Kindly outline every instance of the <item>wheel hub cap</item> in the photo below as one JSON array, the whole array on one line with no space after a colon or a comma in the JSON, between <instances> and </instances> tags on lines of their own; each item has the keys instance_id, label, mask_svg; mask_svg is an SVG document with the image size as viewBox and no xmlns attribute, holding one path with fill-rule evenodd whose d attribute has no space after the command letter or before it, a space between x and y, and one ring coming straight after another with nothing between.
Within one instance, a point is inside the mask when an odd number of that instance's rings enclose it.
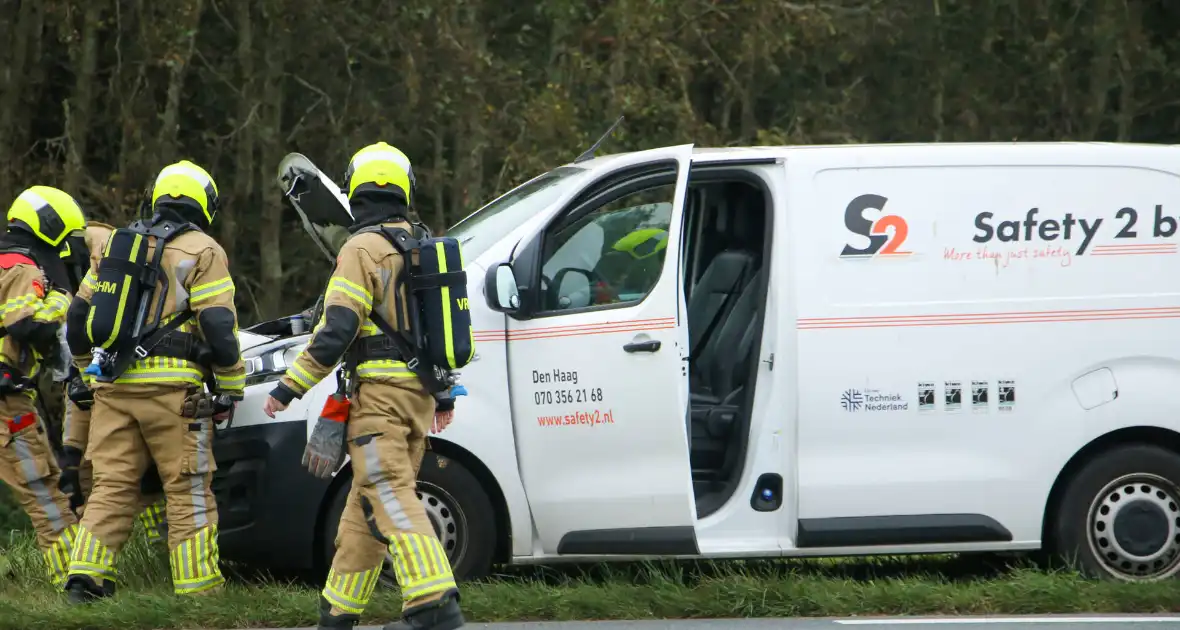
<instances>
[{"instance_id":1,"label":"wheel hub cap","mask_svg":"<svg viewBox=\"0 0 1180 630\"><path fill-rule=\"evenodd\" d=\"M1153 475L1137 474L1121 478L1106 486L1093 502L1090 513L1088 535L1091 547L1104 569L1116 577L1131 580L1158 579L1175 573L1180 563L1180 497L1177 488L1166 480Z\"/></svg>"}]
</instances>

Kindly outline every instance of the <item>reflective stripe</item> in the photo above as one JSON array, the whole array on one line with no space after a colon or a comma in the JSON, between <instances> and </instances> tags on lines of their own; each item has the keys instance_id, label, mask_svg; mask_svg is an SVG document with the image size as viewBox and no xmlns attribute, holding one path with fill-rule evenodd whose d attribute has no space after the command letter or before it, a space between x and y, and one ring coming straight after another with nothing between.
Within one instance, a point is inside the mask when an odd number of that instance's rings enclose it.
<instances>
[{"instance_id":1,"label":"reflective stripe","mask_svg":"<svg viewBox=\"0 0 1180 630\"><path fill-rule=\"evenodd\" d=\"M69 570L69 575L84 575L107 580L114 581L118 572L115 566L116 554L108 549L96 536L84 527L79 525L77 536L74 541Z\"/></svg>"},{"instance_id":2,"label":"reflective stripe","mask_svg":"<svg viewBox=\"0 0 1180 630\"><path fill-rule=\"evenodd\" d=\"M24 191L18 196L18 200L22 200L32 207L34 211L38 210L43 207L50 205L48 201L43 197L30 189Z\"/></svg>"},{"instance_id":3,"label":"reflective stripe","mask_svg":"<svg viewBox=\"0 0 1180 630\"><path fill-rule=\"evenodd\" d=\"M220 280L196 286L192 288L189 297L190 304L194 305L226 292L233 291L235 288L231 277L228 276Z\"/></svg>"},{"instance_id":4,"label":"reflective stripe","mask_svg":"<svg viewBox=\"0 0 1180 630\"><path fill-rule=\"evenodd\" d=\"M92 291L94 291L96 287L96 276L92 268L86 274L81 282L81 286L89 289Z\"/></svg>"},{"instance_id":5,"label":"reflective stripe","mask_svg":"<svg viewBox=\"0 0 1180 630\"><path fill-rule=\"evenodd\" d=\"M334 293L340 293L364 305L367 310L371 309L373 299L371 293L362 286L344 278L338 277L333 277L330 281L325 296L325 300Z\"/></svg>"},{"instance_id":6,"label":"reflective stripe","mask_svg":"<svg viewBox=\"0 0 1180 630\"><path fill-rule=\"evenodd\" d=\"M190 495L193 507L193 513L192 517L195 527L199 529L209 525L208 513L210 508L207 502L206 489L206 473L189 475L190 487ZM210 433L206 430L196 431L196 470L208 470L210 453L209 444Z\"/></svg>"},{"instance_id":7,"label":"reflective stripe","mask_svg":"<svg viewBox=\"0 0 1180 630\"><path fill-rule=\"evenodd\" d=\"M203 187L208 188L213 182L205 173L199 170L177 163L168 166L161 170L155 182L157 185L167 177L175 175L182 175L192 179L197 182Z\"/></svg>"},{"instance_id":8,"label":"reflective stripe","mask_svg":"<svg viewBox=\"0 0 1180 630\"><path fill-rule=\"evenodd\" d=\"M204 380L201 370L193 368L165 367L153 367L145 368L133 367L124 372L115 382L121 384L157 383L166 382L180 382L197 386L203 385Z\"/></svg>"},{"instance_id":9,"label":"reflective stripe","mask_svg":"<svg viewBox=\"0 0 1180 630\"><path fill-rule=\"evenodd\" d=\"M35 321L51 323L62 320L67 312L70 303L68 298L63 294L55 292L46 297L36 309L34 316Z\"/></svg>"},{"instance_id":10,"label":"reflective stripe","mask_svg":"<svg viewBox=\"0 0 1180 630\"><path fill-rule=\"evenodd\" d=\"M166 503L162 500L145 508L139 515L139 519L149 540L153 542L162 538L165 534L166 516Z\"/></svg>"},{"instance_id":11,"label":"reflective stripe","mask_svg":"<svg viewBox=\"0 0 1180 630\"><path fill-rule=\"evenodd\" d=\"M373 323L368 319L364 324L361 329L361 337L375 336L381 333L380 329Z\"/></svg>"},{"instance_id":12,"label":"reflective stripe","mask_svg":"<svg viewBox=\"0 0 1180 630\"><path fill-rule=\"evenodd\" d=\"M397 498L393 488L382 469L375 440L369 440L362 448L364 455L367 483L377 490L378 497L387 516L398 530L411 530L413 525Z\"/></svg>"},{"instance_id":13,"label":"reflective stripe","mask_svg":"<svg viewBox=\"0 0 1180 630\"><path fill-rule=\"evenodd\" d=\"M380 571L380 566L367 571L354 573L339 573L334 569L330 570L326 584L321 594L335 607L352 614L361 614L369 601L378 582Z\"/></svg>"},{"instance_id":14,"label":"reflective stripe","mask_svg":"<svg viewBox=\"0 0 1180 630\"><path fill-rule=\"evenodd\" d=\"M389 549L394 558L393 564L404 602L409 603L415 600L451 589L457 588L451 567L440 542L435 536L408 532L396 534L390 537Z\"/></svg>"},{"instance_id":15,"label":"reflective stripe","mask_svg":"<svg viewBox=\"0 0 1180 630\"><path fill-rule=\"evenodd\" d=\"M315 377L308 372L296 362L287 370L286 375L289 378L305 391L310 389L319 381Z\"/></svg>"},{"instance_id":16,"label":"reflective stripe","mask_svg":"<svg viewBox=\"0 0 1180 630\"><path fill-rule=\"evenodd\" d=\"M77 536L78 526L71 524L43 554L46 564L48 578L53 585L58 588L64 586L70 565L70 556Z\"/></svg>"},{"instance_id":17,"label":"reflective stripe","mask_svg":"<svg viewBox=\"0 0 1180 630\"><path fill-rule=\"evenodd\" d=\"M40 299L34 294L30 293L10 299L0 305L0 316L5 318L12 313L27 309L35 309Z\"/></svg>"},{"instance_id":18,"label":"reflective stripe","mask_svg":"<svg viewBox=\"0 0 1180 630\"><path fill-rule=\"evenodd\" d=\"M28 442L22 437L17 437L13 440L12 445L20 462L20 466L29 490L33 493L38 506L45 515L55 533L64 531L67 526L61 510L53 498L45 481L39 474L37 467L37 461Z\"/></svg>"},{"instance_id":19,"label":"reflective stripe","mask_svg":"<svg viewBox=\"0 0 1180 630\"><path fill-rule=\"evenodd\" d=\"M399 151L375 150L373 151L359 153L355 156L350 165L353 170L373 161L389 161L395 163L408 173L411 167L409 159L405 154Z\"/></svg>"},{"instance_id":20,"label":"reflective stripe","mask_svg":"<svg viewBox=\"0 0 1180 630\"><path fill-rule=\"evenodd\" d=\"M387 359L366 361L357 364L357 375L362 378L388 377L400 379L403 378L414 378L416 375L407 367L406 363L399 361Z\"/></svg>"},{"instance_id":21,"label":"reflective stripe","mask_svg":"<svg viewBox=\"0 0 1180 630\"><path fill-rule=\"evenodd\" d=\"M218 586L226 582L219 569L219 549L217 543L218 529L216 525L200 528L195 536L184 541L170 552L171 573L175 594L195 594Z\"/></svg>"},{"instance_id":22,"label":"reflective stripe","mask_svg":"<svg viewBox=\"0 0 1180 630\"><path fill-rule=\"evenodd\" d=\"M222 389L242 389L245 385L245 381L246 379L244 374L232 375L227 375L215 374L217 385Z\"/></svg>"}]
</instances>

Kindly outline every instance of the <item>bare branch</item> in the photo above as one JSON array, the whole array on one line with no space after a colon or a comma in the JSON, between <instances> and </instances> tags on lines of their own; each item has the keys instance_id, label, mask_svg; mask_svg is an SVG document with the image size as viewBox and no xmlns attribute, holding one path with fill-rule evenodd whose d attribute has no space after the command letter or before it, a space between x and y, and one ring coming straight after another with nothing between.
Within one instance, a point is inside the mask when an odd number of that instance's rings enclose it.
<instances>
[{"instance_id":1,"label":"bare branch","mask_svg":"<svg viewBox=\"0 0 1180 630\"><path fill-rule=\"evenodd\" d=\"M241 96L241 90L238 85L231 81L222 73L218 71L198 49L194 49L193 54L204 67L208 71L236 95Z\"/></svg>"},{"instance_id":2,"label":"bare branch","mask_svg":"<svg viewBox=\"0 0 1180 630\"><path fill-rule=\"evenodd\" d=\"M329 120L334 127L338 129L339 125L337 118L332 109L332 98L322 89L313 85L298 75L293 73L285 73L285 75L318 94L327 105L327 112Z\"/></svg>"},{"instance_id":3,"label":"bare branch","mask_svg":"<svg viewBox=\"0 0 1180 630\"><path fill-rule=\"evenodd\" d=\"M252 124L257 121L258 117L257 113L260 106L259 102L255 101L245 120L240 123L236 128L227 134L223 135L218 135L212 136L220 140L227 140L232 139Z\"/></svg>"},{"instance_id":4,"label":"bare branch","mask_svg":"<svg viewBox=\"0 0 1180 630\"><path fill-rule=\"evenodd\" d=\"M213 11L230 33L236 36L238 31L222 12L218 6L217 0L210 0L210 5Z\"/></svg>"},{"instance_id":5,"label":"bare branch","mask_svg":"<svg viewBox=\"0 0 1180 630\"><path fill-rule=\"evenodd\" d=\"M312 112L318 108L321 104L325 102L325 98L321 96L308 107L298 121L293 125L291 130L284 140L285 143L289 144L293 142L298 133L302 128L305 121Z\"/></svg>"},{"instance_id":6,"label":"bare branch","mask_svg":"<svg viewBox=\"0 0 1180 630\"><path fill-rule=\"evenodd\" d=\"M793 2L782 1L777 5L781 8L789 12L801 13L802 12L828 12L846 15L853 15L866 14L870 12L871 8L869 4L863 4L855 6L845 6L829 2L815 2L806 5Z\"/></svg>"}]
</instances>

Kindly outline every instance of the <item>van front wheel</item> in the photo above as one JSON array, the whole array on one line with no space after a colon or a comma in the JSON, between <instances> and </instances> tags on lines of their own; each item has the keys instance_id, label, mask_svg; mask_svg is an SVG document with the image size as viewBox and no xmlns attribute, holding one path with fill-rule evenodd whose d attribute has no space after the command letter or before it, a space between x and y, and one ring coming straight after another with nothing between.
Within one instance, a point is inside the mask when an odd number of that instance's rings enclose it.
<instances>
[{"instance_id":1,"label":"van front wheel","mask_svg":"<svg viewBox=\"0 0 1180 630\"><path fill-rule=\"evenodd\" d=\"M476 477L457 461L427 450L418 476L417 493L425 508L427 516L446 552L454 574L458 580L470 580L484 577L490 572L498 535L495 512L489 497ZM330 566L335 551L334 541L351 484L345 484L338 490L326 515L323 540L326 565ZM391 555L387 553L382 569L381 582L389 587L397 584Z\"/></svg>"},{"instance_id":2,"label":"van front wheel","mask_svg":"<svg viewBox=\"0 0 1180 630\"><path fill-rule=\"evenodd\" d=\"M1127 445L1102 453L1084 466L1069 483L1061 499L1051 534L1054 554L1089 576L1127 581L1155 581L1175 576L1180 570L1180 455L1159 447L1147 445Z\"/></svg>"}]
</instances>

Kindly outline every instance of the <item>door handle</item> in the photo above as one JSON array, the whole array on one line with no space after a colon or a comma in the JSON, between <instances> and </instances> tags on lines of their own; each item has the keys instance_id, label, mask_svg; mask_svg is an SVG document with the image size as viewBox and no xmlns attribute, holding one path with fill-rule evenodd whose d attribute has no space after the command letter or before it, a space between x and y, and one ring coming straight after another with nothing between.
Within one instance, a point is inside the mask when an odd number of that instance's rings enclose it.
<instances>
[{"instance_id":1,"label":"door handle","mask_svg":"<svg viewBox=\"0 0 1180 630\"><path fill-rule=\"evenodd\" d=\"M629 353L642 352L655 352L659 350L661 346L661 342L658 340L650 340L646 341L629 343L623 346L624 350Z\"/></svg>"}]
</instances>

